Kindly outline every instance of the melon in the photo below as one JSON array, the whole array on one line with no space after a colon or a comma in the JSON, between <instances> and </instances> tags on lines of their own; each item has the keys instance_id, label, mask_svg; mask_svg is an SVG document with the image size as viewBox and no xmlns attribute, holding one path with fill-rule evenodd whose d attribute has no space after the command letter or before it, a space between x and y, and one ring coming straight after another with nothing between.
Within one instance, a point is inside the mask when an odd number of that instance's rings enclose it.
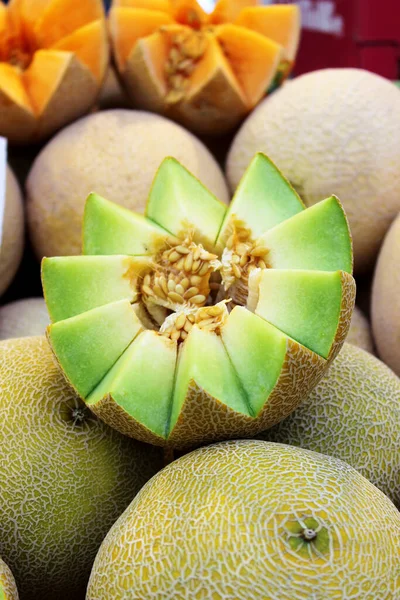
<instances>
[{"instance_id":1,"label":"melon","mask_svg":"<svg viewBox=\"0 0 400 600\"><path fill-rule=\"evenodd\" d=\"M90 409L122 433L161 446L184 447L230 437L256 433L287 416L316 383L340 349L347 334L354 302L355 286L352 276L352 249L347 220L338 199L334 195L306 210L298 195L268 157L258 153L250 164L228 209L174 158L166 158L158 169L151 188L144 216L127 210L94 193L86 201L83 232L83 256L45 258L42 264L43 289L52 324L48 327L48 337L54 353L68 380Z\"/></svg>"},{"instance_id":2,"label":"melon","mask_svg":"<svg viewBox=\"0 0 400 600\"><path fill-rule=\"evenodd\" d=\"M125 108L129 107L129 100L119 80L114 67L110 66L107 71L96 105L100 110L119 108Z\"/></svg>"},{"instance_id":3,"label":"melon","mask_svg":"<svg viewBox=\"0 0 400 600\"><path fill-rule=\"evenodd\" d=\"M2 341L0 345L0 413L0 475L2 483L0 510L0 554L12 570L18 586L21 600L68 600L84 598L86 585L95 555L107 531L141 487L162 465L162 459L157 450L124 437L109 428L88 411L66 383L54 360L44 336Z\"/></svg>"},{"instance_id":4,"label":"melon","mask_svg":"<svg viewBox=\"0 0 400 600\"><path fill-rule=\"evenodd\" d=\"M12 338L29 337L43 335L50 321L46 305L43 298L24 298L4 305L0 307L0 340Z\"/></svg>"},{"instance_id":5,"label":"melon","mask_svg":"<svg viewBox=\"0 0 400 600\"><path fill-rule=\"evenodd\" d=\"M334 192L339 196L348 216L353 238L356 274L368 270L373 264L386 231L400 209L400 197L398 191L400 184L400 137L396 134L400 128L400 93L393 84L380 76L359 69L326 69L303 75L287 83L269 98L263 101L244 123L234 139L227 160L227 175L233 191L236 187L250 159L256 151L266 152L286 175L308 206Z\"/></svg>"},{"instance_id":6,"label":"melon","mask_svg":"<svg viewBox=\"0 0 400 600\"><path fill-rule=\"evenodd\" d=\"M10 570L3 560L0 559L0 600L19 600L18 592L16 587L15 580Z\"/></svg>"},{"instance_id":7,"label":"melon","mask_svg":"<svg viewBox=\"0 0 400 600\"><path fill-rule=\"evenodd\" d=\"M358 306L355 306L352 314L350 326L346 341L351 344L355 345L362 349L374 354L374 345L372 337L371 328L370 324L367 318Z\"/></svg>"},{"instance_id":8,"label":"melon","mask_svg":"<svg viewBox=\"0 0 400 600\"><path fill-rule=\"evenodd\" d=\"M196 0L114 0L109 14L109 27L116 66L128 93L135 106L167 115L193 130L203 134L214 134L229 131L264 97L271 84L281 82L291 71L297 51L300 31L300 9L293 4L285 6L263 6L256 0L219 0L211 14L206 14Z\"/></svg>"},{"instance_id":9,"label":"melon","mask_svg":"<svg viewBox=\"0 0 400 600\"><path fill-rule=\"evenodd\" d=\"M199 449L175 461L150 480L111 529L100 548L91 573L86 600L153 598L161 599L198 600L229 598L241 600L347 599L398 600L400 592L399 555L400 547L400 513L383 493L345 462L321 454L281 444L243 440L227 442Z\"/></svg>"},{"instance_id":10,"label":"melon","mask_svg":"<svg viewBox=\"0 0 400 600\"><path fill-rule=\"evenodd\" d=\"M167 156L173 156L180 161L211 189L214 194L224 202L228 202L230 197L222 171L211 154L199 140L181 127L165 118L140 111L120 110L110 110L88 116L64 129L47 144L35 160L27 179L28 213L30 236L38 257L77 254L82 250L81 228L85 199L90 192L95 191L130 209L140 212L144 209L154 173L161 161Z\"/></svg>"},{"instance_id":11,"label":"melon","mask_svg":"<svg viewBox=\"0 0 400 600\"><path fill-rule=\"evenodd\" d=\"M48 136L62 126L86 113L94 103L99 92L108 63L109 56L105 18L101 0L23 0L11 0L8 5L0 3L0 134L8 138L11 142L22 143L34 142Z\"/></svg>"},{"instance_id":12,"label":"melon","mask_svg":"<svg viewBox=\"0 0 400 600\"><path fill-rule=\"evenodd\" d=\"M280 423L259 435L263 439L298 446L333 456L347 462L378 487L400 508L400 379L385 365L367 352L350 344L346 343L325 376L295 411Z\"/></svg>"},{"instance_id":13,"label":"melon","mask_svg":"<svg viewBox=\"0 0 400 600\"><path fill-rule=\"evenodd\" d=\"M400 376L400 274L399 270L400 260L400 216L398 216L391 226L384 240L375 269L372 292L372 302L371 306L373 333L378 353L382 360Z\"/></svg>"},{"instance_id":14,"label":"melon","mask_svg":"<svg viewBox=\"0 0 400 600\"><path fill-rule=\"evenodd\" d=\"M4 204L0 201L0 295L2 295L8 287L15 275L20 264L22 257L24 245L24 213L22 196L20 188L16 178L10 167L6 165L5 182L5 190L0 184L0 194L4 193Z\"/></svg>"}]
</instances>

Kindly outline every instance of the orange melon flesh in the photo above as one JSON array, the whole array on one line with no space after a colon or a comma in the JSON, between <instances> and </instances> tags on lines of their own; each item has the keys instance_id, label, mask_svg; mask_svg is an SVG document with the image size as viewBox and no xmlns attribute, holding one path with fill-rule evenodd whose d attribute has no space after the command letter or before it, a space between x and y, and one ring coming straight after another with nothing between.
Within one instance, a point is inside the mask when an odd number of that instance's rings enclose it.
<instances>
[{"instance_id":1,"label":"orange melon flesh","mask_svg":"<svg viewBox=\"0 0 400 600\"><path fill-rule=\"evenodd\" d=\"M218 0L212 13L209 19L210 23L214 24L218 24L229 23L234 22L242 10L248 7L253 7L258 5L258 0Z\"/></svg>"},{"instance_id":2,"label":"orange melon flesh","mask_svg":"<svg viewBox=\"0 0 400 600\"><path fill-rule=\"evenodd\" d=\"M27 110L32 111L31 103L28 95L25 89L20 73L11 65L7 63L0 63L0 91L2 92L13 102Z\"/></svg>"},{"instance_id":3,"label":"orange melon flesh","mask_svg":"<svg viewBox=\"0 0 400 600\"><path fill-rule=\"evenodd\" d=\"M235 20L236 25L250 29L263 35L284 47L284 57L289 61L293 61L295 57L299 41L301 23L300 12L297 5L273 5L269 6L259 6L244 8Z\"/></svg>"},{"instance_id":4,"label":"orange melon flesh","mask_svg":"<svg viewBox=\"0 0 400 600\"><path fill-rule=\"evenodd\" d=\"M35 32L41 47L49 47L58 42L58 41L91 22L101 19L104 15L101 0L52 0L35 26Z\"/></svg>"},{"instance_id":5,"label":"orange melon flesh","mask_svg":"<svg viewBox=\"0 0 400 600\"><path fill-rule=\"evenodd\" d=\"M35 54L33 59L28 69L23 73L21 77L34 110L39 115L43 112L58 86L71 61L73 54L56 50L39 50Z\"/></svg>"},{"instance_id":6,"label":"orange melon flesh","mask_svg":"<svg viewBox=\"0 0 400 600\"><path fill-rule=\"evenodd\" d=\"M142 8L150 9L168 13L171 13L172 8L169 0L113 0L113 8L119 7Z\"/></svg>"},{"instance_id":7,"label":"orange melon flesh","mask_svg":"<svg viewBox=\"0 0 400 600\"><path fill-rule=\"evenodd\" d=\"M139 39L150 35L156 31L160 26L174 23L172 17L164 12L146 9L122 8L115 8L111 11L110 22L111 31L113 35L115 44L115 58L120 69L123 70L127 60L136 43Z\"/></svg>"},{"instance_id":8,"label":"orange melon flesh","mask_svg":"<svg viewBox=\"0 0 400 600\"><path fill-rule=\"evenodd\" d=\"M102 80L108 63L107 38L107 33L105 23L101 20L97 20L79 29L67 37L61 40L53 46L53 49L65 51L69 52L73 52L80 61L87 66L99 82L99 84Z\"/></svg>"},{"instance_id":9,"label":"orange melon flesh","mask_svg":"<svg viewBox=\"0 0 400 600\"><path fill-rule=\"evenodd\" d=\"M195 29L199 29L202 25L206 24L208 20L208 16L196 0L171 0L172 14L174 18L178 23L189 26Z\"/></svg>"},{"instance_id":10,"label":"orange melon flesh","mask_svg":"<svg viewBox=\"0 0 400 600\"><path fill-rule=\"evenodd\" d=\"M282 47L258 33L250 31L236 25L227 24L216 27L216 36L224 51L235 75L251 107L255 106L263 96L273 80L282 57Z\"/></svg>"}]
</instances>

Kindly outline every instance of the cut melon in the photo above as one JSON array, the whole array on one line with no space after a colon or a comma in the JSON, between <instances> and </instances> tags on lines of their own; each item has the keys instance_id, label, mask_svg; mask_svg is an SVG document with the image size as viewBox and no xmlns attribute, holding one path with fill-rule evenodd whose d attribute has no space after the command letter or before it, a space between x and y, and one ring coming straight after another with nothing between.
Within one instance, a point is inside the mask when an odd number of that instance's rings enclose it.
<instances>
[{"instance_id":1,"label":"cut melon","mask_svg":"<svg viewBox=\"0 0 400 600\"><path fill-rule=\"evenodd\" d=\"M292 66L299 39L299 12L297 7L283 7L262 14L262 27L258 30L253 25L252 13L246 14L249 9L262 9L256 0L219 0L211 14L207 14L196 0L173 0L169 3L162 0L114 0L109 16L111 39L116 63L129 95L136 106L168 115L188 127L201 133L214 134L232 129L263 97L272 83L283 70L287 74Z\"/></svg>"},{"instance_id":2,"label":"cut melon","mask_svg":"<svg viewBox=\"0 0 400 600\"><path fill-rule=\"evenodd\" d=\"M88 197L85 215L84 246L86 256L43 259L42 276L45 296L53 323L47 331L52 348L68 380L98 416L125 434L155 444L182 448L228 437L250 436L280 421L292 411L320 379L328 365L340 349L347 334L354 302L355 287L351 272L351 243L348 225L339 202L334 196L308 209L269 159L258 154L249 168L228 211L199 181L175 160L168 157L157 170L144 216L136 215L94 194Z\"/></svg>"},{"instance_id":3,"label":"cut melon","mask_svg":"<svg viewBox=\"0 0 400 600\"><path fill-rule=\"evenodd\" d=\"M61 126L87 112L96 99L108 64L108 46L103 5L100 0L86 0L83 4L78 0L34 0L30 2L11 2L7 7L3 6L0 13L0 135L6 135L12 142L27 143L38 140L49 135Z\"/></svg>"}]
</instances>

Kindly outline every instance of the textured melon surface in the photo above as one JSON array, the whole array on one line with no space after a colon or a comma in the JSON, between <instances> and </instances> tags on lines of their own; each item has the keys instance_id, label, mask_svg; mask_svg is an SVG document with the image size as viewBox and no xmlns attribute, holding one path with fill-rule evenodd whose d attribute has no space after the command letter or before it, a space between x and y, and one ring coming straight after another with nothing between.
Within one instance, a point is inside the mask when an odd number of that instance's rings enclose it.
<instances>
[{"instance_id":1,"label":"textured melon surface","mask_svg":"<svg viewBox=\"0 0 400 600\"><path fill-rule=\"evenodd\" d=\"M2 501L0 507L0 554L12 570L17 582L21 600L65 600L84 598L87 581L95 554L109 527L122 512L140 488L162 465L162 460L156 449L138 443L120 435L95 417L71 390L55 363L45 337L3 341L0 345L0 399L1 423L0 472L2 483Z\"/></svg>"},{"instance_id":2,"label":"textured melon surface","mask_svg":"<svg viewBox=\"0 0 400 600\"><path fill-rule=\"evenodd\" d=\"M42 277L46 300L53 323L47 330L51 346L68 380L96 414L123 433L151 443L181 447L234 436L251 435L275 423L291 412L317 381L341 347L348 330L356 290L351 276L352 260L350 234L343 210L334 196L305 211L298 196L268 158L258 154L251 165L228 211L195 177L172 158L167 158L156 172L144 218L92 194L88 199L84 227L84 246L97 254L43 259ZM126 255L117 255L119 239ZM146 250L146 255L134 255L135 250ZM256 239L264 227L269 231ZM253 216L260 213L260 224ZM296 235L300 241L296 252Z\"/></svg>"},{"instance_id":3,"label":"textured melon surface","mask_svg":"<svg viewBox=\"0 0 400 600\"><path fill-rule=\"evenodd\" d=\"M49 314L45 302L43 298L26 298L2 305L0 308L0 340L6 339L44 335L46 328L50 322Z\"/></svg>"},{"instance_id":4,"label":"textured melon surface","mask_svg":"<svg viewBox=\"0 0 400 600\"><path fill-rule=\"evenodd\" d=\"M325 376L310 394L293 413L279 424L259 435L263 439L290 444L327 454L346 461L377 486L400 508L400 379L383 363L363 350L346 343Z\"/></svg>"},{"instance_id":5,"label":"textured melon surface","mask_svg":"<svg viewBox=\"0 0 400 600\"><path fill-rule=\"evenodd\" d=\"M375 353L373 340L370 323L367 318L359 308L355 306L352 316L349 331L345 341L373 354Z\"/></svg>"},{"instance_id":6,"label":"textured melon surface","mask_svg":"<svg viewBox=\"0 0 400 600\"><path fill-rule=\"evenodd\" d=\"M232 441L199 449L174 462L158 474L147 484L112 528L103 543L95 560L88 587L87 600L101 600L106 596L118 600L133 598L175 598L179 599L234 598L238 600L303 600L307 598L397 600L400 590L399 558L400 540L400 514L386 496L354 469L340 460L295 447L258 441Z\"/></svg>"},{"instance_id":7,"label":"textured melon surface","mask_svg":"<svg viewBox=\"0 0 400 600\"><path fill-rule=\"evenodd\" d=\"M0 600L19 600L18 592L16 587L15 580L10 570L3 560L0 559Z\"/></svg>"},{"instance_id":8,"label":"textured melon surface","mask_svg":"<svg viewBox=\"0 0 400 600\"><path fill-rule=\"evenodd\" d=\"M198 132L215 134L232 129L263 97L278 74L288 75L292 69L299 41L300 27L300 12L297 6L262 7L257 0L218 0L211 14L207 14L196 0L172 2L126 0L122 3L118 0L114 0L110 11L109 27L116 65L129 95L135 106L165 114Z\"/></svg>"},{"instance_id":9,"label":"textured melon surface","mask_svg":"<svg viewBox=\"0 0 400 600\"><path fill-rule=\"evenodd\" d=\"M4 206L4 212L0 220L3 223L2 230L0 250L0 295L5 291L12 280L19 266L22 256L24 244L24 220L23 201L21 191L18 183L11 169L7 165L6 170L5 201Z\"/></svg>"},{"instance_id":10,"label":"textured melon surface","mask_svg":"<svg viewBox=\"0 0 400 600\"><path fill-rule=\"evenodd\" d=\"M400 259L400 217L397 217L391 226L383 242L375 269L372 296L372 321L373 333L378 353L382 360L400 376L400 273L399 269Z\"/></svg>"},{"instance_id":11,"label":"textured melon surface","mask_svg":"<svg viewBox=\"0 0 400 600\"><path fill-rule=\"evenodd\" d=\"M76 0L31 0L27 2L12 0L6 5L0 3L0 134L6 136L13 142L26 143L38 140L49 135L61 126L85 114L94 102L98 93L106 71L109 56L105 18L101 0L86 0L83 4Z\"/></svg>"},{"instance_id":12,"label":"textured melon surface","mask_svg":"<svg viewBox=\"0 0 400 600\"><path fill-rule=\"evenodd\" d=\"M256 108L244 123L234 139L227 160L227 174L231 189L235 190L254 153L260 151L269 155L300 194L305 204L309 206L334 193L340 198L349 220L354 244L355 267L358 272L366 271L373 265L385 234L400 209L399 189L400 181L400 170L399 166L400 142L397 132L400 128L400 96L396 87L390 81L370 72L357 69L324 69L294 78Z\"/></svg>"}]
</instances>

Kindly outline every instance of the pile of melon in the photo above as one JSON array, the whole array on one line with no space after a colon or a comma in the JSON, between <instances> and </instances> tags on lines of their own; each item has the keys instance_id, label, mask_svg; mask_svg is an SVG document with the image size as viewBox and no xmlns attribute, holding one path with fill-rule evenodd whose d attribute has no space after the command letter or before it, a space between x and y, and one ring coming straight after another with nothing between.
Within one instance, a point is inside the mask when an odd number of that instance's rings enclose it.
<instances>
[{"instance_id":1,"label":"pile of melon","mask_svg":"<svg viewBox=\"0 0 400 600\"><path fill-rule=\"evenodd\" d=\"M0 492L0 600L400 600L400 571L400 91L389 81L359 69L328 69L293 78L301 25L299 5L287 3L262 5L258 0L218 0L208 13L196 0L113 0L107 14L100 0L11 0L0 4Z\"/></svg>"}]
</instances>

